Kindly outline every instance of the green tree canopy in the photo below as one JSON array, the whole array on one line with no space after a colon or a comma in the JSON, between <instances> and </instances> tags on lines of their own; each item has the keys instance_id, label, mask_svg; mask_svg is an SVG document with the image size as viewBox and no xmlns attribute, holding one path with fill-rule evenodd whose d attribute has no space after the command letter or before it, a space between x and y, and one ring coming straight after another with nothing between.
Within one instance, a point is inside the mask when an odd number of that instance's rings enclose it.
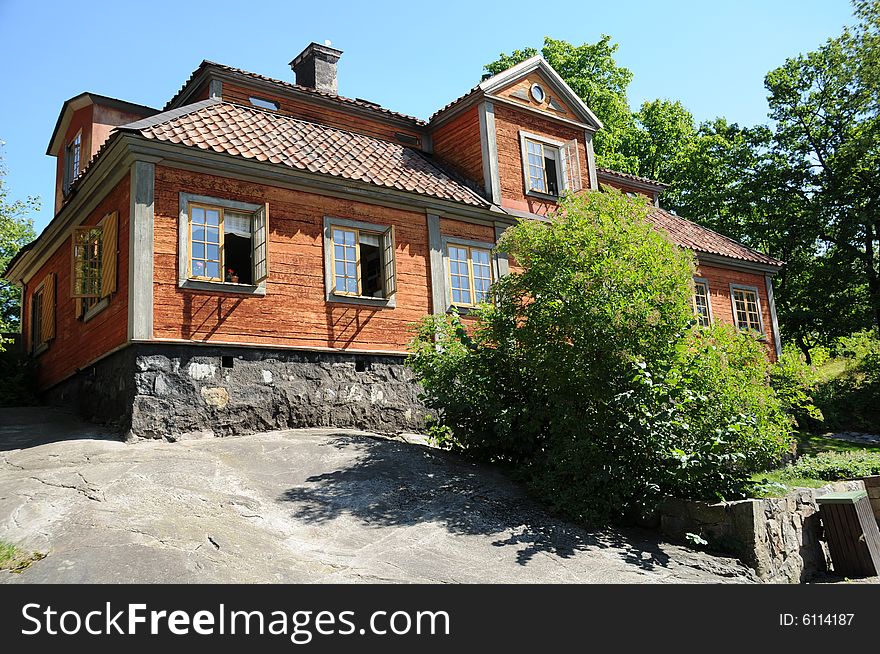
<instances>
[{"instance_id":1,"label":"green tree canopy","mask_svg":"<svg viewBox=\"0 0 880 654\"><path fill-rule=\"evenodd\" d=\"M39 210L39 199L32 197L22 200L10 200L5 182L6 171L0 159L0 273L4 270L10 261L21 248L35 238L32 213ZM14 332L19 330L19 315L21 296L20 289L15 285L0 279L0 332Z\"/></svg>"}]
</instances>

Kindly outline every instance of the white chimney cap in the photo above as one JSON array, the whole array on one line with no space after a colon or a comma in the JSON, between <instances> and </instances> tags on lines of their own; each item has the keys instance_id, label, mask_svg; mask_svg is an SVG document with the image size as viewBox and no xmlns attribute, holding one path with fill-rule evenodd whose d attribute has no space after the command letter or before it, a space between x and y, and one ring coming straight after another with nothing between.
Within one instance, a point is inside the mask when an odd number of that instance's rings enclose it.
<instances>
[{"instance_id":1,"label":"white chimney cap","mask_svg":"<svg viewBox=\"0 0 880 654\"><path fill-rule=\"evenodd\" d=\"M329 47L332 45L331 40L327 39L325 39L324 44L325 46Z\"/></svg>"}]
</instances>

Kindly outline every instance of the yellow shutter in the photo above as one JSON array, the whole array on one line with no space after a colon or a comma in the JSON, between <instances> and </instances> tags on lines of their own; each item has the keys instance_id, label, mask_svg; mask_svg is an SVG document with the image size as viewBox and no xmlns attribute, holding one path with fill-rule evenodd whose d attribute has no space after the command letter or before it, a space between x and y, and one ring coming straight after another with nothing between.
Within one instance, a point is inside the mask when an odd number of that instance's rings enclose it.
<instances>
[{"instance_id":1,"label":"yellow shutter","mask_svg":"<svg viewBox=\"0 0 880 654\"><path fill-rule=\"evenodd\" d=\"M118 222L117 211L107 215L103 220L102 252L101 271L101 297L106 297L116 291L117 279L117 252L118 246L117 242L118 226Z\"/></svg>"},{"instance_id":2,"label":"yellow shutter","mask_svg":"<svg viewBox=\"0 0 880 654\"><path fill-rule=\"evenodd\" d=\"M49 272L43 284L43 290L41 310L42 320L40 339L41 343L45 343L55 337L55 274Z\"/></svg>"}]
</instances>

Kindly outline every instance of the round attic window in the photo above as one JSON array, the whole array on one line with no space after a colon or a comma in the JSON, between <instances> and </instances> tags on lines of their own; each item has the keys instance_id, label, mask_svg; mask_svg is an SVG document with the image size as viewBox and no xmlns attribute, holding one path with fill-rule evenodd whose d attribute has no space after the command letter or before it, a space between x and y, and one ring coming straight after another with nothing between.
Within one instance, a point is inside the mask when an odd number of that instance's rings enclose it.
<instances>
[{"instance_id":1,"label":"round attic window","mask_svg":"<svg viewBox=\"0 0 880 654\"><path fill-rule=\"evenodd\" d=\"M545 92L542 86L538 84L532 84L530 91L531 96L535 101L539 103L543 103L545 99Z\"/></svg>"}]
</instances>

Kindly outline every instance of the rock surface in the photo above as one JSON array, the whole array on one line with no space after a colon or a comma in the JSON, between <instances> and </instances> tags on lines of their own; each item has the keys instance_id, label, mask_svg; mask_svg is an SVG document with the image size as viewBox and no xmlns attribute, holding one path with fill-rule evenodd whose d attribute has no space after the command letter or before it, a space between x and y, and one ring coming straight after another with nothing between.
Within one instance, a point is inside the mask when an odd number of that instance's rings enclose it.
<instances>
[{"instance_id":1,"label":"rock surface","mask_svg":"<svg viewBox=\"0 0 880 654\"><path fill-rule=\"evenodd\" d=\"M0 573L0 582L584 582L658 583L743 582L754 580L751 571L734 560L715 557L663 542L649 531L585 530L551 517L497 471L415 443L375 437L363 432L311 429L176 442L153 441L130 443L45 408L0 410L0 539L48 555L21 574Z\"/></svg>"}]
</instances>

